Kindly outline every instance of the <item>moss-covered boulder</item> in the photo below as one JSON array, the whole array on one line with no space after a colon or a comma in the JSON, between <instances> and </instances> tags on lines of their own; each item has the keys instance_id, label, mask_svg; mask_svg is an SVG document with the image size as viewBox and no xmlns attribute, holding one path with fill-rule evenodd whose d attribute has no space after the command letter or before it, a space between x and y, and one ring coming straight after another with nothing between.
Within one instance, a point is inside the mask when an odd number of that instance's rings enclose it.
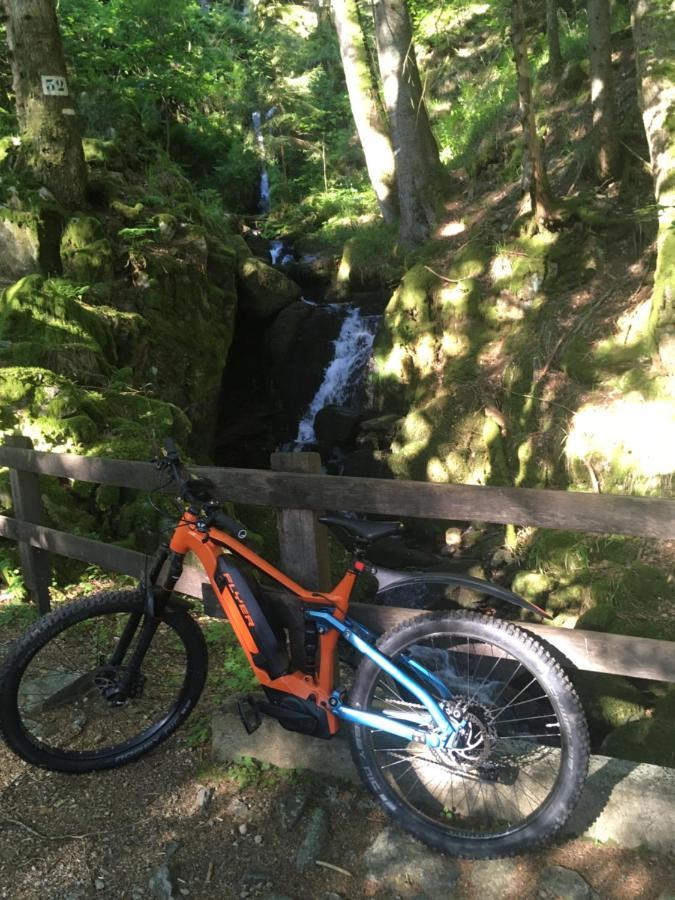
<instances>
[{"instance_id":1,"label":"moss-covered boulder","mask_svg":"<svg viewBox=\"0 0 675 900\"><path fill-rule=\"evenodd\" d=\"M650 704L644 693L625 678L597 673L576 672L573 679L591 726L591 731L595 728L605 732L609 730L618 728L628 723L643 719Z\"/></svg>"},{"instance_id":2,"label":"moss-covered boulder","mask_svg":"<svg viewBox=\"0 0 675 900\"><path fill-rule=\"evenodd\" d=\"M239 263L237 278L240 294L241 312L252 318L263 320L272 318L289 304L299 299L301 292L299 286L281 272L261 260L250 256Z\"/></svg>"},{"instance_id":3,"label":"moss-covered boulder","mask_svg":"<svg viewBox=\"0 0 675 900\"><path fill-rule=\"evenodd\" d=\"M138 366L143 356L146 326L139 315L99 304L94 306L86 302L88 290L63 279L47 279L35 274L23 278L3 291L0 297L0 365L43 365L63 374L85 373L90 365L89 374L104 374L117 365Z\"/></svg>"},{"instance_id":4,"label":"moss-covered boulder","mask_svg":"<svg viewBox=\"0 0 675 900\"><path fill-rule=\"evenodd\" d=\"M664 766L675 767L675 724L651 718L647 718L636 722L631 722L611 732L604 740L601 746L602 753L620 758Z\"/></svg>"},{"instance_id":5,"label":"moss-covered boulder","mask_svg":"<svg viewBox=\"0 0 675 900\"><path fill-rule=\"evenodd\" d=\"M105 236L103 228L99 221L91 216L78 215L70 219L65 228L61 240L61 256L64 273L80 283L90 283L109 280L113 277L113 255L111 243Z\"/></svg>"},{"instance_id":6,"label":"moss-covered boulder","mask_svg":"<svg viewBox=\"0 0 675 900\"><path fill-rule=\"evenodd\" d=\"M6 206L0 206L0 280L13 280L40 269L40 248L39 219L37 215L31 212L18 211Z\"/></svg>"},{"instance_id":7,"label":"moss-covered boulder","mask_svg":"<svg viewBox=\"0 0 675 900\"><path fill-rule=\"evenodd\" d=\"M197 438L191 449L205 459L209 453L216 427L221 379L233 334L237 300L235 281L237 266L235 252L222 252L227 240L216 242L221 251L214 260L212 238L206 236L205 230L196 226L185 226L169 244L162 241L128 245L129 267L132 272L132 285L122 292L123 302L144 320L147 328L146 373L156 392L165 399L188 411Z\"/></svg>"}]
</instances>

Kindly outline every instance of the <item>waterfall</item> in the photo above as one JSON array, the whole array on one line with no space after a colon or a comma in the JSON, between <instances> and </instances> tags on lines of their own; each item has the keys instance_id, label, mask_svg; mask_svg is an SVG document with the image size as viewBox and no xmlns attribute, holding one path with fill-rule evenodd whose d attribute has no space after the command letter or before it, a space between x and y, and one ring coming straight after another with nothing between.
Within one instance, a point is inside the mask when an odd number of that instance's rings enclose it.
<instances>
[{"instance_id":1,"label":"waterfall","mask_svg":"<svg viewBox=\"0 0 675 900\"><path fill-rule=\"evenodd\" d=\"M267 213L270 209L270 198L269 177L265 160L265 143L262 128L262 119L260 111L254 111L252 117L253 127L260 153L262 169L261 170L259 194L259 209L261 213ZM274 107L266 113L265 120L268 120L274 111Z\"/></svg>"},{"instance_id":2,"label":"waterfall","mask_svg":"<svg viewBox=\"0 0 675 900\"><path fill-rule=\"evenodd\" d=\"M316 440L313 423L318 411L328 404L346 405L355 400L359 389L363 383L366 368L370 358L376 330L381 317L376 315L362 316L360 309L356 307L349 307L338 337L334 343L335 349L334 355L324 374L324 378L300 423L296 443L307 444Z\"/></svg>"}]
</instances>

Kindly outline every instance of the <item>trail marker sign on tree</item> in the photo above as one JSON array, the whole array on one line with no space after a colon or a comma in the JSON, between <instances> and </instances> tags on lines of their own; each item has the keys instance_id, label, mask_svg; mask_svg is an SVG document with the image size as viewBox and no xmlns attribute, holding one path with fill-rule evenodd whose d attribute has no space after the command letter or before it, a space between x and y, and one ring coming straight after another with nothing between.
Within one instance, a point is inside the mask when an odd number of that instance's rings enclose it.
<instances>
[{"instance_id":1,"label":"trail marker sign on tree","mask_svg":"<svg viewBox=\"0 0 675 900\"><path fill-rule=\"evenodd\" d=\"M69 93L66 78L59 75L41 75L42 90L44 95L49 96L68 96Z\"/></svg>"}]
</instances>

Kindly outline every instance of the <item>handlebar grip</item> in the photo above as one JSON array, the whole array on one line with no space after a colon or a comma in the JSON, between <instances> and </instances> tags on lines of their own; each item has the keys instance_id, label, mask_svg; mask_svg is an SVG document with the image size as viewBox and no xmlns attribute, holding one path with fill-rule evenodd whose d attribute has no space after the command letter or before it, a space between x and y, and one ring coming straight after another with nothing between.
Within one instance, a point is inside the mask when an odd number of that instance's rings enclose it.
<instances>
[{"instance_id":1,"label":"handlebar grip","mask_svg":"<svg viewBox=\"0 0 675 900\"><path fill-rule=\"evenodd\" d=\"M241 523L228 516L220 510L216 510L208 516L208 524L216 527L227 532L241 541L245 540L248 534L246 527Z\"/></svg>"}]
</instances>

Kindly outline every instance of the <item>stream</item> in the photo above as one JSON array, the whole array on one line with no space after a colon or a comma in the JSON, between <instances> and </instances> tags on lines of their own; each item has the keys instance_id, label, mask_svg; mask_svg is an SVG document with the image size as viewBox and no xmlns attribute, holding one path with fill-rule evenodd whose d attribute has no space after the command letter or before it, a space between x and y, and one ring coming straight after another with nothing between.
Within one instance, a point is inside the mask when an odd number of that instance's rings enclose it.
<instances>
[{"instance_id":1,"label":"stream","mask_svg":"<svg viewBox=\"0 0 675 900\"><path fill-rule=\"evenodd\" d=\"M323 282L302 281L297 272L313 265L319 256L298 252L291 241L280 239L266 241L254 230L257 245L254 251L263 259L266 250L270 264L304 284L304 295L267 321L253 320L240 311L235 324L235 333L223 379L220 404L221 422L216 449L219 464L234 466L268 468L270 453L279 447L290 450L316 449L319 443L314 426L316 414L326 407L340 407L357 417L363 403L367 373L384 303L368 295L354 295L339 304L322 299L330 284L330 266ZM275 112L273 107L264 112L256 111L252 114L252 124L260 160L258 207L260 214L269 213L272 203L265 136ZM329 455L337 449L322 445L322 454ZM340 446L337 453L354 449Z\"/></svg>"}]
</instances>

